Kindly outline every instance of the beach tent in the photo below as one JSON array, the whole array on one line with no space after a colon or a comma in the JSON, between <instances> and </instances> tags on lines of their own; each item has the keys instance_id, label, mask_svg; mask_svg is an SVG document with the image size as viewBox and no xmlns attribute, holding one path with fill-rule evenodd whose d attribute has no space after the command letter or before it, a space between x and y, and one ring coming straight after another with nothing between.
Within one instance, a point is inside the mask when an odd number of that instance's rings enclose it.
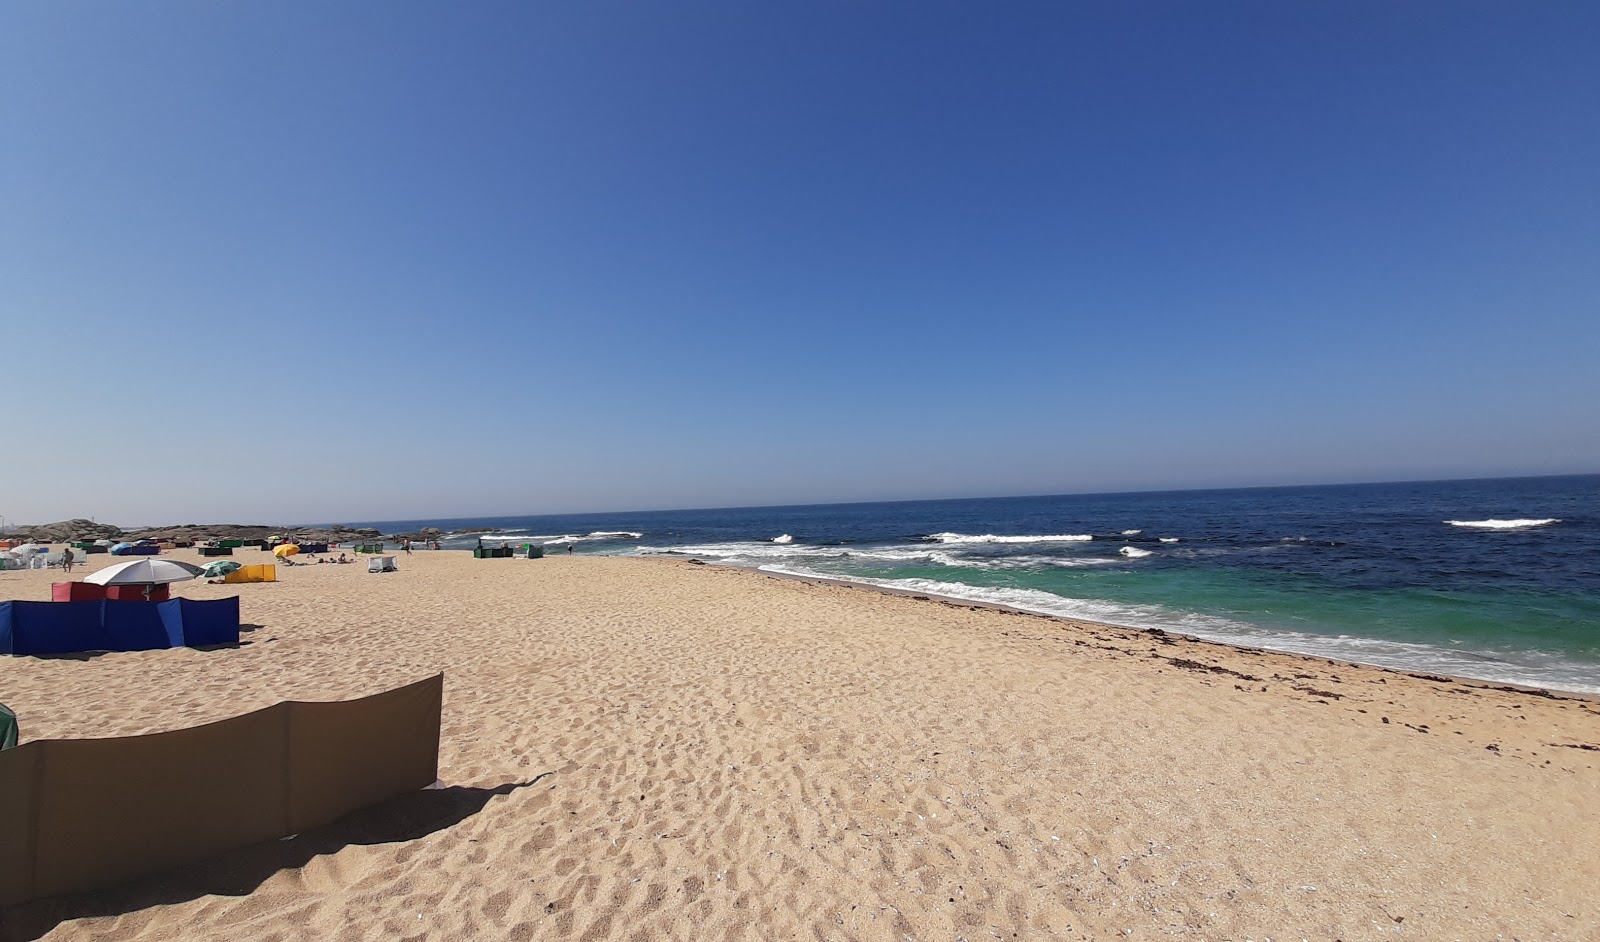
<instances>
[{"instance_id":1,"label":"beach tent","mask_svg":"<svg viewBox=\"0 0 1600 942\"><path fill-rule=\"evenodd\" d=\"M368 558L368 573L387 572L399 571L394 556L381 555Z\"/></svg>"},{"instance_id":2,"label":"beach tent","mask_svg":"<svg viewBox=\"0 0 1600 942\"><path fill-rule=\"evenodd\" d=\"M52 583L52 601L60 602L105 600L106 596L106 587L97 584L79 581Z\"/></svg>"},{"instance_id":3,"label":"beach tent","mask_svg":"<svg viewBox=\"0 0 1600 942\"><path fill-rule=\"evenodd\" d=\"M276 566L272 564L258 564L243 567L228 573L223 578L224 583L229 584L270 582L276 582Z\"/></svg>"}]
</instances>

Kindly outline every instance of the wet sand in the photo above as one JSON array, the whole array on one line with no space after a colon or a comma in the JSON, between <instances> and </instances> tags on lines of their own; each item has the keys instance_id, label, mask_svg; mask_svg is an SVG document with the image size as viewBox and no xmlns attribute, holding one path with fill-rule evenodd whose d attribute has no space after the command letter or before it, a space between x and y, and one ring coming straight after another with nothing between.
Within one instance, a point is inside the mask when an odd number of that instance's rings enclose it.
<instances>
[{"instance_id":1,"label":"wet sand","mask_svg":"<svg viewBox=\"0 0 1600 942\"><path fill-rule=\"evenodd\" d=\"M4 938L206 939L1016 939L1592 939L1600 936L1600 704L975 606L677 561L586 557L488 561L443 551L400 558L401 573L373 576L357 565L281 567L279 584L178 587L191 598L240 594L247 630L241 647L0 660L0 698L19 713L24 738L131 735L219 719L285 700L363 696L443 669L447 678L440 774L446 788L412 795L317 831L99 893L38 902L4 913ZM55 572L0 573L0 598L47 599Z\"/></svg>"}]
</instances>

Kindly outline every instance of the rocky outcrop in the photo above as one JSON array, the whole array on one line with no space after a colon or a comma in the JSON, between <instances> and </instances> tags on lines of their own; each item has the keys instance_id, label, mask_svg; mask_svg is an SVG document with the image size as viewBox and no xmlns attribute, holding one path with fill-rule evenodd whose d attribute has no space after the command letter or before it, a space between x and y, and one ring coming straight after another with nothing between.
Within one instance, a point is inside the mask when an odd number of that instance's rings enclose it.
<instances>
[{"instance_id":1,"label":"rocky outcrop","mask_svg":"<svg viewBox=\"0 0 1600 942\"><path fill-rule=\"evenodd\" d=\"M161 542L177 540L197 541L231 539L263 539L274 535L309 543L343 543L377 539L381 531L371 528L354 528L337 525L331 526L306 527L230 524L188 524L126 531L108 524L98 524L86 519L75 519L42 525L19 526L8 537L46 544L103 539L135 541L146 539ZM437 536L417 537L434 540Z\"/></svg>"},{"instance_id":2,"label":"rocky outcrop","mask_svg":"<svg viewBox=\"0 0 1600 942\"><path fill-rule=\"evenodd\" d=\"M417 531L388 534L384 538L391 542L400 542L406 540L410 540L414 542L428 543L438 540L444 536L443 531L435 527L426 527Z\"/></svg>"},{"instance_id":3,"label":"rocky outcrop","mask_svg":"<svg viewBox=\"0 0 1600 942\"><path fill-rule=\"evenodd\" d=\"M119 527L106 524L99 524L87 519L76 518L43 525L28 525L17 527L9 536L43 544L103 539L119 539L124 533Z\"/></svg>"},{"instance_id":4,"label":"rocky outcrop","mask_svg":"<svg viewBox=\"0 0 1600 942\"><path fill-rule=\"evenodd\" d=\"M176 526L153 528L126 533L124 537L131 540L146 539L161 541L181 540L194 541L237 539L251 540L279 536L297 542L320 543L337 543L356 542L378 537L380 531L370 528L353 528L341 526L321 527L300 527L232 524L187 524Z\"/></svg>"}]
</instances>

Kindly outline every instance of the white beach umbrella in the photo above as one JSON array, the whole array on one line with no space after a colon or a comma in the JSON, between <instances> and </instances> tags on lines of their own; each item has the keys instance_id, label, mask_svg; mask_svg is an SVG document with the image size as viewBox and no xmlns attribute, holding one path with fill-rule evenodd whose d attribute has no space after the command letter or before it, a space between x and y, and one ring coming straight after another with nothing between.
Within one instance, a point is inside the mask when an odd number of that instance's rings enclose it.
<instances>
[{"instance_id":1,"label":"white beach umbrella","mask_svg":"<svg viewBox=\"0 0 1600 942\"><path fill-rule=\"evenodd\" d=\"M94 541L94 545L109 547L114 545L115 541L108 539L98 539Z\"/></svg>"},{"instance_id":2,"label":"white beach umbrella","mask_svg":"<svg viewBox=\"0 0 1600 942\"><path fill-rule=\"evenodd\" d=\"M134 585L163 584L190 580L204 574L201 568L187 563L162 559L139 559L106 567L86 577L84 581L104 585Z\"/></svg>"}]
</instances>

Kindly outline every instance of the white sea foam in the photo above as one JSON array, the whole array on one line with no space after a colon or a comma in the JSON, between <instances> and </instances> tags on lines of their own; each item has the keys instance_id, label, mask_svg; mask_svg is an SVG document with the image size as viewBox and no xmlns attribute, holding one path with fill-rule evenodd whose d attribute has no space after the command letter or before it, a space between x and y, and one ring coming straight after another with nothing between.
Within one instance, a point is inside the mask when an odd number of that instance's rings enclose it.
<instances>
[{"instance_id":1,"label":"white sea foam","mask_svg":"<svg viewBox=\"0 0 1600 942\"><path fill-rule=\"evenodd\" d=\"M538 534L514 531L490 532L446 536L445 541L459 544L480 539L486 543L503 543L514 544L531 543L547 545L593 541L643 538L643 533L631 531L597 531L585 534Z\"/></svg>"},{"instance_id":2,"label":"white sea foam","mask_svg":"<svg viewBox=\"0 0 1600 942\"><path fill-rule=\"evenodd\" d=\"M1120 555L1131 558L1142 558L1152 555L1151 551L1145 550L1130 546L1123 546L1118 551Z\"/></svg>"},{"instance_id":3,"label":"white sea foam","mask_svg":"<svg viewBox=\"0 0 1600 942\"><path fill-rule=\"evenodd\" d=\"M841 555L858 558L877 559L892 561L926 560L930 558L930 551L923 549L909 549L901 550L889 549L857 550L853 549L841 553Z\"/></svg>"},{"instance_id":4,"label":"white sea foam","mask_svg":"<svg viewBox=\"0 0 1600 942\"><path fill-rule=\"evenodd\" d=\"M972 535L945 532L930 535L929 540L946 544L975 544L979 543L1014 544L1064 542L1083 542L1093 540L1092 535L996 535L992 534Z\"/></svg>"},{"instance_id":5,"label":"white sea foam","mask_svg":"<svg viewBox=\"0 0 1600 942\"><path fill-rule=\"evenodd\" d=\"M634 546L625 551L630 555L699 557L728 563L761 566L786 560L798 564L806 560L829 560L898 563L925 563L953 568L995 571L1058 568L1070 569L1094 567L1122 562L1120 557L1049 556L1037 555L996 556L968 555L956 549L948 550L920 548L912 546L893 546L865 549L846 546L828 546L780 544L775 541L662 546Z\"/></svg>"},{"instance_id":6,"label":"white sea foam","mask_svg":"<svg viewBox=\"0 0 1600 942\"><path fill-rule=\"evenodd\" d=\"M1503 530L1510 529L1522 529L1540 527L1559 523L1561 519L1553 518L1543 519L1491 519L1475 521L1465 521L1447 520L1442 522L1452 526L1466 528Z\"/></svg>"},{"instance_id":7,"label":"white sea foam","mask_svg":"<svg viewBox=\"0 0 1600 942\"><path fill-rule=\"evenodd\" d=\"M473 541L481 538L486 542L512 542L519 543L541 541L544 537L524 533L510 532L488 532L480 533L446 536L441 538L441 542L452 542Z\"/></svg>"},{"instance_id":8,"label":"white sea foam","mask_svg":"<svg viewBox=\"0 0 1600 942\"><path fill-rule=\"evenodd\" d=\"M1128 536L1134 536L1143 533L1142 529L1129 529L1127 530L1121 531L1121 535Z\"/></svg>"},{"instance_id":9,"label":"white sea foam","mask_svg":"<svg viewBox=\"0 0 1600 942\"><path fill-rule=\"evenodd\" d=\"M1120 562L1117 558L1101 557L1053 557L1033 555L992 557L978 556L967 556L939 551L934 551L925 555L932 562L950 567L989 570L1020 570L1050 568L1083 568Z\"/></svg>"},{"instance_id":10,"label":"white sea foam","mask_svg":"<svg viewBox=\"0 0 1600 942\"><path fill-rule=\"evenodd\" d=\"M770 541L775 544L790 544L794 541L792 535L786 533L774 538Z\"/></svg>"},{"instance_id":11,"label":"white sea foam","mask_svg":"<svg viewBox=\"0 0 1600 942\"><path fill-rule=\"evenodd\" d=\"M1173 537L1163 537L1159 538L1159 542L1166 544L1174 544L1179 542L1179 538Z\"/></svg>"},{"instance_id":12,"label":"white sea foam","mask_svg":"<svg viewBox=\"0 0 1600 942\"><path fill-rule=\"evenodd\" d=\"M757 542L733 542L712 544L661 546L642 546L633 548L633 552L640 555L670 555L700 557L722 560L756 560L786 558L839 558L847 554L842 547L777 545L770 541Z\"/></svg>"}]
</instances>

